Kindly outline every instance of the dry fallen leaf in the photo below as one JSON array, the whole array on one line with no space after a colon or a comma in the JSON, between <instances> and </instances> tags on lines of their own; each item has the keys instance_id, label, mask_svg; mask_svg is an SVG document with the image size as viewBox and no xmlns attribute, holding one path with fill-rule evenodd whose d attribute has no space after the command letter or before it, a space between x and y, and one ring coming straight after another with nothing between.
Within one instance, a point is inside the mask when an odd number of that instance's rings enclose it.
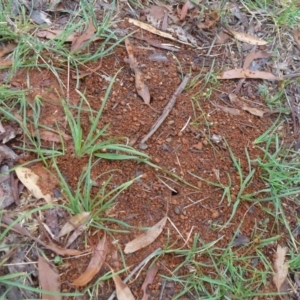
<instances>
[{"instance_id":1,"label":"dry fallen leaf","mask_svg":"<svg viewBox=\"0 0 300 300\"><path fill-rule=\"evenodd\" d=\"M26 236L33 240L37 243L59 255L63 256L68 255L73 256L82 254L83 252L73 249L66 249L59 246L54 243L50 240L49 240L48 244L33 236L31 234L28 230L20 225L21 224L15 223L12 227L13 230L24 236ZM6 214L5 213L2 217L1 221L8 225L10 225L15 222Z\"/></svg>"},{"instance_id":2,"label":"dry fallen leaf","mask_svg":"<svg viewBox=\"0 0 300 300\"><path fill-rule=\"evenodd\" d=\"M77 286L84 286L89 283L100 270L102 266L105 261L107 252L106 235L105 233L102 238L99 242L95 250L88 266L84 273L82 274L76 279L72 282L72 285Z\"/></svg>"},{"instance_id":3,"label":"dry fallen leaf","mask_svg":"<svg viewBox=\"0 0 300 300\"><path fill-rule=\"evenodd\" d=\"M71 217L61 229L59 233L56 238L57 239L69 233L85 223L89 218L90 216L90 212L81 212Z\"/></svg>"},{"instance_id":4,"label":"dry fallen leaf","mask_svg":"<svg viewBox=\"0 0 300 300\"><path fill-rule=\"evenodd\" d=\"M52 200L50 194L48 194L44 195L40 188L37 184L39 177L39 176L34 173L31 169L23 167L17 167L15 170L18 178L36 199L41 199L41 198L45 199L48 204L52 203Z\"/></svg>"},{"instance_id":5,"label":"dry fallen leaf","mask_svg":"<svg viewBox=\"0 0 300 300\"><path fill-rule=\"evenodd\" d=\"M155 277L159 269L159 267L157 263L155 263L150 269L147 273L146 277L142 285L143 296L142 300L149 300L147 299L151 296L148 294L147 293L147 286L150 284L152 284Z\"/></svg>"},{"instance_id":6,"label":"dry fallen leaf","mask_svg":"<svg viewBox=\"0 0 300 300\"><path fill-rule=\"evenodd\" d=\"M172 34L167 33L159 30L152 26L135 19L128 18L128 22L136 26L154 34L162 37L188 45L192 46L194 46L190 44L179 40L173 37Z\"/></svg>"},{"instance_id":7,"label":"dry fallen leaf","mask_svg":"<svg viewBox=\"0 0 300 300\"><path fill-rule=\"evenodd\" d=\"M142 234L130 242L126 244L124 252L126 253L126 254L135 252L140 249L145 247L152 243L162 232L167 220L167 216L165 216L165 217L152 227L150 228Z\"/></svg>"},{"instance_id":8,"label":"dry fallen leaf","mask_svg":"<svg viewBox=\"0 0 300 300\"><path fill-rule=\"evenodd\" d=\"M113 277L114 283L115 283L117 299L120 300L135 300L135 299L132 293L129 288L121 279L117 274L114 274ZM113 273L113 270L112 271Z\"/></svg>"},{"instance_id":9,"label":"dry fallen leaf","mask_svg":"<svg viewBox=\"0 0 300 300\"><path fill-rule=\"evenodd\" d=\"M10 53L15 49L17 45L13 43L9 43L7 44L3 47L0 48L0 57L2 57L9 53Z\"/></svg>"},{"instance_id":10,"label":"dry fallen leaf","mask_svg":"<svg viewBox=\"0 0 300 300\"><path fill-rule=\"evenodd\" d=\"M298 45L300 46L300 31L299 29L296 29L292 30L292 33L295 40Z\"/></svg>"},{"instance_id":11,"label":"dry fallen leaf","mask_svg":"<svg viewBox=\"0 0 300 300\"><path fill-rule=\"evenodd\" d=\"M240 68L241 69L233 69L225 71L218 76L217 78L220 79L232 79L249 78L256 79L275 80L283 80L283 78L279 77L276 76L271 73L262 71L253 71L248 69L244 69Z\"/></svg>"},{"instance_id":12,"label":"dry fallen leaf","mask_svg":"<svg viewBox=\"0 0 300 300\"><path fill-rule=\"evenodd\" d=\"M54 265L39 255L38 260L39 282L41 289L45 291L60 293L60 284L59 275L57 270ZM48 294L42 292L42 299L49 300L60 300L63 298L60 296L56 296Z\"/></svg>"},{"instance_id":13,"label":"dry fallen leaf","mask_svg":"<svg viewBox=\"0 0 300 300\"><path fill-rule=\"evenodd\" d=\"M265 112L261 110L256 108L251 107L247 106L249 105L243 104L242 109L246 111L247 111L253 115L261 117L263 117Z\"/></svg>"},{"instance_id":14,"label":"dry fallen leaf","mask_svg":"<svg viewBox=\"0 0 300 300\"><path fill-rule=\"evenodd\" d=\"M149 105L150 103L150 93L147 85L144 83L143 78L143 74L139 67L135 57L134 58L133 49L131 43L130 43L128 38L125 39L125 44L129 59L127 60L133 70L135 74L135 85L138 95L142 98L145 103L145 104Z\"/></svg>"},{"instance_id":15,"label":"dry fallen leaf","mask_svg":"<svg viewBox=\"0 0 300 300\"><path fill-rule=\"evenodd\" d=\"M39 37L49 39L61 39L63 36L62 32L63 33L64 31L62 30L47 29L43 30L40 30L35 33L36 36ZM65 41L68 42L72 42L78 38L79 36L79 34L75 33L73 33L66 37Z\"/></svg>"},{"instance_id":16,"label":"dry fallen leaf","mask_svg":"<svg viewBox=\"0 0 300 300\"><path fill-rule=\"evenodd\" d=\"M187 14L189 7L189 0L187 0L183 6L180 13L180 19L181 21L184 20Z\"/></svg>"},{"instance_id":17,"label":"dry fallen leaf","mask_svg":"<svg viewBox=\"0 0 300 300\"><path fill-rule=\"evenodd\" d=\"M280 291L280 289L285 280L288 274L288 265L285 261L285 258L287 250L285 247L281 247L279 244L277 247L276 258L274 262L275 275L273 276L273 280L276 286L278 291Z\"/></svg>"},{"instance_id":18,"label":"dry fallen leaf","mask_svg":"<svg viewBox=\"0 0 300 300\"><path fill-rule=\"evenodd\" d=\"M238 115L240 114L240 110L235 108L228 107L219 105L215 103L211 102L215 107L225 112L226 113L228 113L234 115Z\"/></svg>"},{"instance_id":19,"label":"dry fallen leaf","mask_svg":"<svg viewBox=\"0 0 300 300\"><path fill-rule=\"evenodd\" d=\"M251 52L246 56L243 67L244 69L248 69L249 68L252 61L256 59L263 58L268 58L272 56L272 54L264 51L259 51L261 52Z\"/></svg>"},{"instance_id":20,"label":"dry fallen leaf","mask_svg":"<svg viewBox=\"0 0 300 300\"><path fill-rule=\"evenodd\" d=\"M72 137L68 135L61 132L59 134L52 131L44 130L40 130L39 134L38 132L40 139L41 139L45 141L59 143L61 142L61 138L62 139L66 141L72 139ZM35 136L34 133L33 136Z\"/></svg>"},{"instance_id":21,"label":"dry fallen leaf","mask_svg":"<svg viewBox=\"0 0 300 300\"><path fill-rule=\"evenodd\" d=\"M97 71L102 67L102 58L99 64L96 68L89 68L88 71L80 73L81 74L76 75L72 75L72 78L75 79L81 79L92 74Z\"/></svg>"},{"instance_id":22,"label":"dry fallen leaf","mask_svg":"<svg viewBox=\"0 0 300 300\"><path fill-rule=\"evenodd\" d=\"M87 30L83 33L76 39L72 42L71 49L72 52L74 52L81 48L85 42L86 42L92 38L96 31L96 29L94 25L93 20L91 19L89 24Z\"/></svg>"},{"instance_id":23,"label":"dry fallen leaf","mask_svg":"<svg viewBox=\"0 0 300 300\"><path fill-rule=\"evenodd\" d=\"M227 28L225 29L234 36L234 38L240 41L245 42L252 45L265 45L269 43L266 41L251 35L242 32L238 32Z\"/></svg>"}]
</instances>

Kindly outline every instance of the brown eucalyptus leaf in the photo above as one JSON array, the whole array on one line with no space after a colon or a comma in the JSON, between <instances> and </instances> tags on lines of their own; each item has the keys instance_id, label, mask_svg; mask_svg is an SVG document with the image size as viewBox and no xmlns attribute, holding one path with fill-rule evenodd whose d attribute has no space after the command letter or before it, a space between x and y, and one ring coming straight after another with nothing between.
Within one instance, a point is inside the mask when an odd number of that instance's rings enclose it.
<instances>
[{"instance_id":1,"label":"brown eucalyptus leaf","mask_svg":"<svg viewBox=\"0 0 300 300\"><path fill-rule=\"evenodd\" d=\"M246 56L243 67L244 69L248 69L249 68L252 61L256 59L263 58L268 58L272 56L272 54L264 51L259 51L261 52L251 52Z\"/></svg>"},{"instance_id":2,"label":"brown eucalyptus leaf","mask_svg":"<svg viewBox=\"0 0 300 300\"><path fill-rule=\"evenodd\" d=\"M40 188L37 184L39 177L39 176L34 173L31 169L23 167L17 167L15 170L18 178L36 199L45 199L47 203L52 203L52 200L50 194L48 194L44 195Z\"/></svg>"},{"instance_id":3,"label":"brown eucalyptus leaf","mask_svg":"<svg viewBox=\"0 0 300 300\"><path fill-rule=\"evenodd\" d=\"M279 292L282 285L287 278L288 272L288 265L285 261L285 258L287 250L286 247L281 247L279 244L277 247L276 258L274 262L275 275L273 277L273 282L274 282L276 286Z\"/></svg>"},{"instance_id":4,"label":"brown eucalyptus leaf","mask_svg":"<svg viewBox=\"0 0 300 300\"><path fill-rule=\"evenodd\" d=\"M232 115L240 115L240 110L238 109L225 106L219 105L215 103L212 102L213 105L217 108L221 110L226 113L228 113Z\"/></svg>"},{"instance_id":5,"label":"brown eucalyptus leaf","mask_svg":"<svg viewBox=\"0 0 300 300\"><path fill-rule=\"evenodd\" d=\"M265 112L261 110L256 108L251 107L247 106L249 105L243 104L242 109L246 111L247 111L253 115L261 117L263 117Z\"/></svg>"},{"instance_id":6,"label":"brown eucalyptus leaf","mask_svg":"<svg viewBox=\"0 0 300 300\"><path fill-rule=\"evenodd\" d=\"M130 242L126 244L124 252L126 253L126 254L135 252L140 249L145 247L152 243L162 232L167 220L167 216L165 216L165 217L152 227L147 230L142 234Z\"/></svg>"},{"instance_id":7,"label":"brown eucalyptus leaf","mask_svg":"<svg viewBox=\"0 0 300 300\"><path fill-rule=\"evenodd\" d=\"M95 250L88 266L84 273L82 274L76 279L72 282L72 285L77 286L84 286L89 283L100 270L102 266L105 261L107 252L106 235L105 233L102 238L99 242Z\"/></svg>"},{"instance_id":8,"label":"brown eucalyptus leaf","mask_svg":"<svg viewBox=\"0 0 300 300\"><path fill-rule=\"evenodd\" d=\"M115 283L117 299L120 300L135 300L135 299L130 289L129 288L116 273L115 275L114 273L113 277L114 283Z\"/></svg>"},{"instance_id":9,"label":"brown eucalyptus leaf","mask_svg":"<svg viewBox=\"0 0 300 300\"><path fill-rule=\"evenodd\" d=\"M183 6L180 13L180 19L181 21L184 20L187 14L189 7L189 0L187 0Z\"/></svg>"},{"instance_id":10,"label":"brown eucalyptus leaf","mask_svg":"<svg viewBox=\"0 0 300 300\"><path fill-rule=\"evenodd\" d=\"M39 283L42 290L50 292L60 293L61 286L60 281L59 274L55 266L45 259L39 255L38 260L38 261ZM49 300L60 300L63 298L60 296L56 296L48 294L42 292L42 299Z\"/></svg>"},{"instance_id":11,"label":"brown eucalyptus leaf","mask_svg":"<svg viewBox=\"0 0 300 300\"><path fill-rule=\"evenodd\" d=\"M283 78L279 77L276 76L271 73L262 71L252 71L248 69L245 69L241 68L239 69L233 69L225 71L218 76L217 78L220 79L232 79L249 78L256 79L275 80L283 80Z\"/></svg>"},{"instance_id":12,"label":"brown eucalyptus leaf","mask_svg":"<svg viewBox=\"0 0 300 300\"><path fill-rule=\"evenodd\" d=\"M125 44L127 52L129 57L126 61L129 63L135 74L135 86L138 94L143 100L145 104L149 105L150 103L150 93L148 87L144 82L143 78L143 74L139 67L138 68L138 63L133 53L133 48L128 38L125 39Z\"/></svg>"},{"instance_id":13,"label":"brown eucalyptus leaf","mask_svg":"<svg viewBox=\"0 0 300 300\"><path fill-rule=\"evenodd\" d=\"M230 30L230 32L234 37L236 39L240 41L245 42L252 45L264 45L268 44L268 42L264 40L248 34L243 32L239 32L232 30Z\"/></svg>"},{"instance_id":14,"label":"brown eucalyptus leaf","mask_svg":"<svg viewBox=\"0 0 300 300\"><path fill-rule=\"evenodd\" d=\"M75 229L82 225L88 220L90 216L90 212L81 212L71 217L65 224L61 229L59 233L56 238L57 239L69 233Z\"/></svg>"},{"instance_id":15,"label":"brown eucalyptus leaf","mask_svg":"<svg viewBox=\"0 0 300 300\"><path fill-rule=\"evenodd\" d=\"M36 36L39 37L49 39L59 39L63 37L63 30L46 29L44 30L40 30L35 33ZM72 42L78 38L80 36L76 33L72 33L64 40L67 42Z\"/></svg>"},{"instance_id":16,"label":"brown eucalyptus leaf","mask_svg":"<svg viewBox=\"0 0 300 300\"><path fill-rule=\"evenodd\" d=\"M92 19L91 19L88 26L87 30L83 33L76 39L72 42L71 49L72 52L74 52L81 48L85 42L86 42L92 38L96 31L96 27L95 27Z\"/></svg>"},{"instance_id":17,"label":"brown eucalyptus leaf","mask_svg":"<svg viewBox=\"0 0 300 300\"><path fill-rule=\"evenodd\" d=\"M143 296L142 300L149 300L147 299L151 296L148 294L147 293L147 287L148 285L153 283L155 277L159 269L159 267L157 263L155 263L150 269L147 273L146 277L142 285Z\"/></svg>"},{"instance_id":18,"label":"brown eucalyptus leaf","mask_svg":"<svg viewBox=\"0 0 300 300\"><path fill-rule=\"evenodd\" d=\"M2 57L9 53L13 52L13 51L16 47L17 45L13 43L9 43L0 48L0 57Z\"/></svg>"}]
</instances>

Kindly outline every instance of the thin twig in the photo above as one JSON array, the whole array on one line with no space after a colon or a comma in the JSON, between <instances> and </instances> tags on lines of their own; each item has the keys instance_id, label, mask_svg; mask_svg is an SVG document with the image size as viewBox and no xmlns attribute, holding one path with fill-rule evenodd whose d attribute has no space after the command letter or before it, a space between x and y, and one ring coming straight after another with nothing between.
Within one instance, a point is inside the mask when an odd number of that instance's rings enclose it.
<instances>
[{"instance_id":1,"label":"thin twig","mask_svg":"<svg viewBox=\"0 0 300 300\"><path fill-rule=\"evenodd\" d=\"M130 273L123 281L125 283L127 283L135 273L145 265L162 250L161 248L157 248L157 249L145 258L143 260L140 264L133 269ZM116 292L114 291L110 296L108 299L109 300L113 300L115 296Z\"/></svg>"},{"instance_id":2,"label":"thin twig","mask_svg":"<svg viewBox=\"0 0 300 300\"><path fill-rule=\"evenodd\" d=\"M184 89L188 81L191 76L191 74L187 74L184 78L180 85L178 87L170 100L164 109L162 114L157 120L151 128L149 132L142 140L139 146L140 149L146 149L147 147L146 142L156 131L164 121L167 117L175 104L177 98L181 93Z\"/></svg>"}]
</instances>

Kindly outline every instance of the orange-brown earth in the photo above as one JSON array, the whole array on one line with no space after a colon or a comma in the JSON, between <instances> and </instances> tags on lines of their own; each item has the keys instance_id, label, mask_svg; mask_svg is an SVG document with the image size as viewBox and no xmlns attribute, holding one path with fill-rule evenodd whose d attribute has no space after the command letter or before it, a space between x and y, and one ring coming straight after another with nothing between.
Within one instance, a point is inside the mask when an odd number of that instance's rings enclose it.
<instances>
[{"instance_id":1,"label":"orange-brown earth","mask_svg":"<svg viewBox=\"0 0 300 300\"><path fill-rule=\"evenodd\" d=\"M233 115L215 107L214 104L236 107L227 97L236 88L237 80L214 81L213 75L206 84L205 79L211 71L211 64L214 59L214 71L219 71L226 65L231 65L231 59L227 49L221 45L214 47L211 56L206 56L207 49L193 49L188 46L180 45L180 51L173 54L151 47L142 41L131 39L134 49L134 54L140 66L151 95L151 105L156 111L145 105L136 92L134 74L129 65L124 60L127 56L126 49L122 44L116 48L113 54L103 59L101 68L96 72L80 80L78 89L85 93L89 105L94 111L99 111L108 83L106 76L113 77L116 72L120 70L98 127L100 128L109 123L108 137L124 136L138 149L139 141L147 134L181 82L183 74L192 71L192 78L201 73L200 78L191 84L178 96L175 106L159 129L147 142L148 148L143 151L151 157L152 162L164 169L172 172L194 187L181 182L173 177L145 164L132 161L110 161L102 160L92 169L92 176L97 182L92 192L96 194L102 184L112 173L112 180L108 188L113 188L143 173L141 178L118 196L112 209L103 213L103 217L109 217L124 221L135 228L128 233L113 232L108 236L109 250L106 261L117 270L124 268L119 248L123 249L125 244L137 236L140 232L138 228L155 225L166 213L172 222L168 222L159 238L151 245L135 253L123 256L129 271L158 247L188 248L192 246L194 235L198 234L203 244L219 239L217 244L220 248L226 248L241 223L240 233L253 241L256 237L253 230L256 224L270 218L264 238L275 236L281 228L273 228L272 219L262 208L272 208L272 203L266 202L256 205L246 201L241 201L233 218L226 228L220 229L229 219L240 187L240 178L231 158L226 141L243 170L243 175L247 176L250 170L245 150L253 161L263 154L253 143L273 122L273 116L257 117L243 110L239 115ZM76 79L72 79L75 72L71 69L71 81L67 88L67 70L61 70L59 76L66 87L61 87L52 73L47 70L21 70L10 83L19 88L26 87L24 79L28 76L31 90L27 94L28 101L33 103L38 95L42 102L40 123L53 128L59 127L64 134L71 135L60 100L69 97L69 102L75 105L79 105L79 96L76 90ZM72 140L66 142L66 154L57 160L59 169L72 189L76 189L80 175L87 165L88 157L75 157ZM59 269L62 282L70 282L84 271L89 261L89 256L69 258ZM241 89L240 101L257 108L265 106L264 100L256 92L257 80L247 80L247 85ZM33 171L41 176L40 184L44 192L54 193L53 188L59 186L41 163L31 165ZM170 254L159 258L160 269L159 274L171 275L171 271L184 259ZM252 193L264 188L265 184L260 178L260 170L257 169L250 185L244 193ZM191 174L226 186L230 184L231 204L226 198L221 202L223 190L200 180ZM141 287L147 270L145 268L134 282L129 284L134 294L141 296ZM152 299L158 299L161 289L162 279L157 275L154 282L150 287ZM168 284L164 291L164 299L169 299L181 289L180 285ZM88 246L96 245L103 232L96 234L94 230L89 230ZM90 129L89 114L83 112L81 119L85 137ZM97 299L107 299L113 288L112 284L103 286ZM84 249L86 240L82 236L72 245L76 248ZM109 222L104 222L104 226L110 229L122 229L119 225ZM271 260L275 249L270 247L265 253ZM151 60L154 54L167 60L162 62ZM63 284L63 292L75 291L67 284ZM102 177L100 175L112 169L118 170ZM155 37L145 32L140 32L151 39ZM52 147L52 143L44 141L44 146ZM98 46L96 42L90 47L89 51ZM98 66L99 62L95 62L90 68ZM105 266L101 274L108 270ZM55 147L61 148L58 142ZM256 268L264 268L259 264ZM66 221L62 218L61 225ZM124 27L131 26L125 23ZM265 289L275 288L270 286Z\"/></svg>"}]
</instances>

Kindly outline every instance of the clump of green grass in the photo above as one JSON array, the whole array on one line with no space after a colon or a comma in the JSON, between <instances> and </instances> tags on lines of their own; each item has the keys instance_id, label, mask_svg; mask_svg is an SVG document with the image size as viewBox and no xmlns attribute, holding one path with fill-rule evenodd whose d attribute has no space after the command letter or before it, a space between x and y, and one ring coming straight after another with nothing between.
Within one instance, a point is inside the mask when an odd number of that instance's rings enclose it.
<instances>
[{"instance_id":1,"label":"clump of green grass","mask_svg":"<svg viewBox=\"0 0 300 300\"><path fill-rule=\"evenodd\" d=\"M114 82L118 73L116 73L109 85L107 89L100 108L96 114L96 116L93 115L92 110L90 110L90 118L91 126L85 138L83 136L83 132L81 124L81 111L83 102L89 105L87 100L84 95L85 94L80 93L81 98L81 102L78 108L77 118L75 117L68 104L65 101L63 104L68 123L70 128L74 144L75 154L80 157L84 155L93 155L96 157L114 160L124 160L133 159L143 161L147 160L149 157L145 154L136 150L132 147L118 143L117 145L116 142L122 140L119 138L114 138L102 141L106 133L109 123L99 130L97 127L110 94Z\"/></svg>"},{"instance_id":2,"label":"clump of green grass","mask_svg":"<svg viewBox=\"0 0 300 300\"><path fill-rule=\"evenodd\" d=\"M170 253L182 257L182 262L172 272L171 276L162 276L165 280L174 282L182 286L182 290L171 299L175 300L189 294L196 299L250 299L256 296L266 296L275 298L277 292L265 292L264 290L273 273L272 265L268 258L264 255L264 247L267 247L279 238L279 235L268 239L262 237L265 235L253 236L251 241L244 246L236 247L232 246L237 234L234 234L232 239L226 247L221 248L216 245L223 237L218 240L204 244L199 235L195 235L192 246L188 249L184 250L165 250L166 253ZM260 240L258 245L255 240ZM257 264L261 265L258 268Z\"/></svg>"}]
</instances>

